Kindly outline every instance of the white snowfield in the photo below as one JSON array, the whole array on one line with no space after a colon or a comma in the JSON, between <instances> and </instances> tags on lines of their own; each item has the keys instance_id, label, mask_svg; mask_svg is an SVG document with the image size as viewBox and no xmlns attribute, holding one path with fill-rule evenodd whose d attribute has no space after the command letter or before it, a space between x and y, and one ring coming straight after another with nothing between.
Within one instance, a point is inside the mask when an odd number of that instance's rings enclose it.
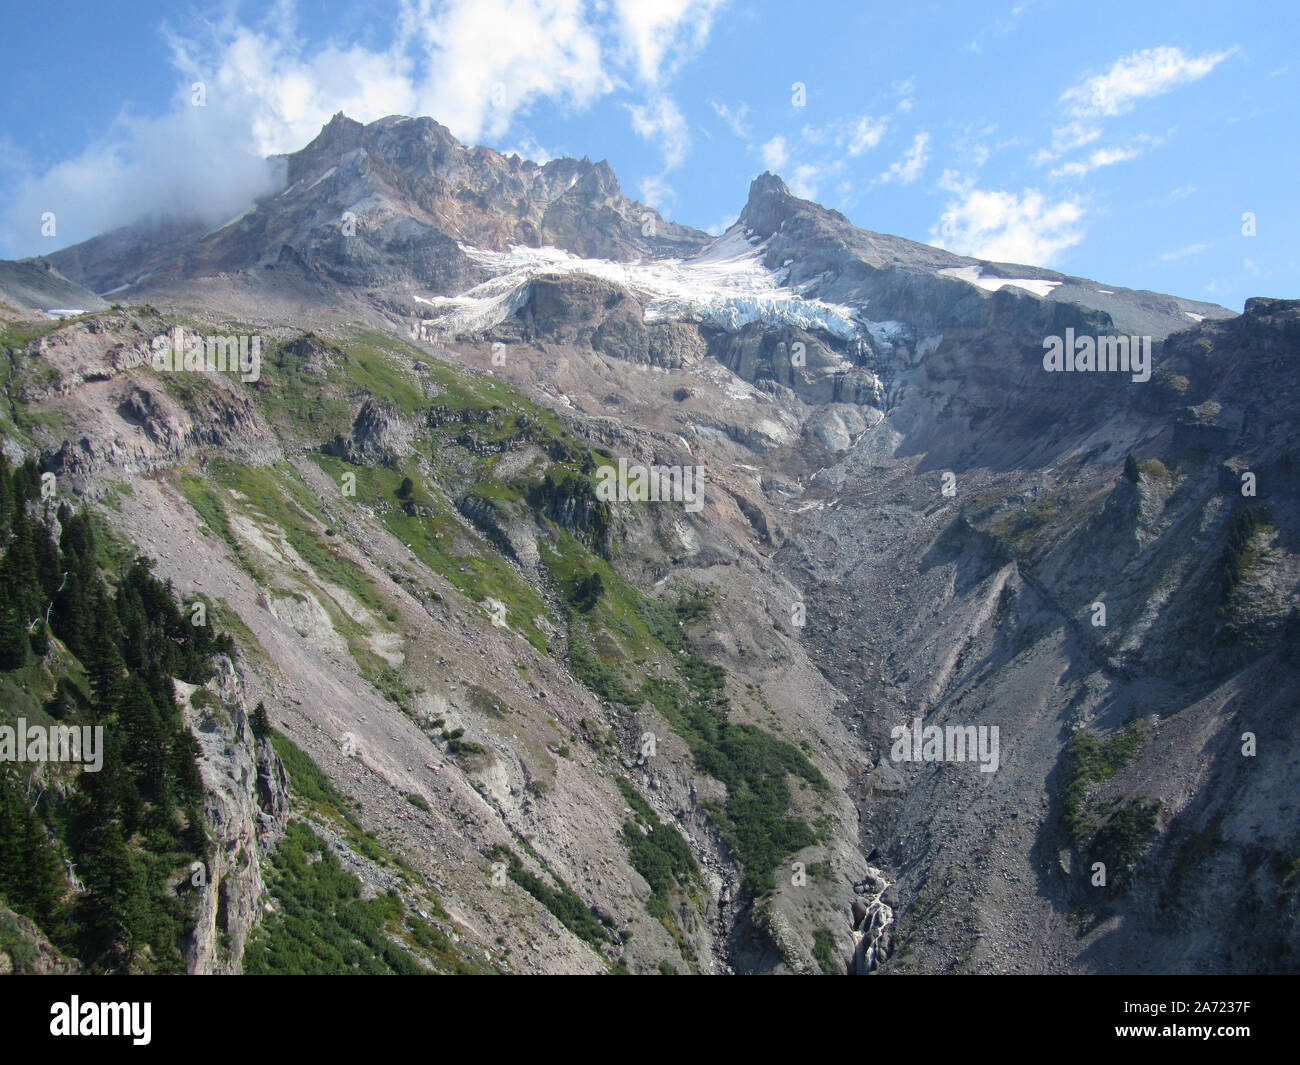
<instances>
[{"instance_id":1,"label":"white snowfield","mask_svg":"<svg viewBox=\"0 0 1300 1065\"><path fill-rule=\"evenodd\" d=\"M753 245L736 225L694 257L625 263L581 258L559 249L513 246L505 253L462 247L468 258L492 273L490 279L458 296L417 298L433 310L424 323L427 328L455 335L482 331L506 319L527 301L530 281L543 275L584 274L624 286L643 302L646 322L697 321L732 330L752 322L822 330L847 341L860 336L860 323L851 308L805 297L798 288L781 287L788 270L770 271L761 264L763 244Z\"/></svg>"},{"instance_id":2,"label":"white snowfield","mask_svg":"<svg viewBox=\"0 0 1300 1065\"><path fill-rule=\"evenodd\" d=\"M977 265L945 269L938 271L941 275L954 277L975 285L988 291L996 291L1005 286L1015 286L1026 290L1042 298L1046 297L1053 289L1062 283L1058 281L1041 279L1010 279L981 276L981 268Z\"/></svg>"}]
</instances>

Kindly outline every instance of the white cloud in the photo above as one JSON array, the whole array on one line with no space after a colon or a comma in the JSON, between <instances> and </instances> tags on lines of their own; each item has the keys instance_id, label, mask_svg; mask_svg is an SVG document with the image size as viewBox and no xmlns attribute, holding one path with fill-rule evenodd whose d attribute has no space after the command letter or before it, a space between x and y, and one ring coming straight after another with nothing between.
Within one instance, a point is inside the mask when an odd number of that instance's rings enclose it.
<instances>
[{"instance_id":1,"label":"white cloud","mask_svg":"<svg viewBox=\"0 0 1300 1065\"><path fill-rule=\"evenodd\" d=\"M283 36L236 26L208 27L204 39L199 40L166 34L182 84L171 117L183 116L188 109L204 121L229 121L233 126L243 123L248 127L240 142L262 155L296 150L310 140L331 115L340 110L361 121L415 111L419 98L411 61L397 49L375 53L356 45L344 50L329 44L311 56L300 53L291 35ZM206 86L206 107L191 109L189 84L197 80Z\"/></svg>"},{"instance_id":2,"label":"white cloud","mask_svg":"<svg viewBox=\"0 0 1300 1065\"><path fill-rule=\"evenodd\" d=\"M776 172L789 161L789 154L784 136L778 134L762 145L761 151L765 168L770 171Z\"/></svg>"},{"instance_id":3,"label":"white cloud","mask_svg":"<svg viewBox=\"0 0 1300 1065\"><path fill-rule=\"evenodd\" d=\"M888 170L879 176L882 182L898 181L902 185L910 184L919 178L929 160L928 149L930 134L924 131L915 135L911 146L902 159L893 163Z\"/></svg>"},{"instance_id":4,"label":"white cloud","mask_svg":"<svg viewBox=\"0 0 1300 1065\"><path fill-rule=\"evenodd\" d=\"M503 155L518 154L521 158L544 164L554 158L555 154L541 145L530 131L525 130L516 141L514 146L501 149Z\"/></svg>"},{"instance_id":5,"label":"white cloud","mask_svg":"<svg viewBox=\"0 0 1300 1065\"><path fill-rule=\"evenodd\" d=\"M1162 253L1160 257L1163 262L1176 261L1196 256L1214 246L1212 242L1204 242L1200 243L1194 243L1169 252Z\"/></svg>"},{"instance_id":6,"label":"white cloud","mask_svg":"<svg viewBox=\"0 0 1300 1065\"><path fill-rule=\"evenodd\" d=\"M889 125L889 118L877 118L870 115L863 115L856 118L833 120L821 126L806 124L800 129L800 138L804 146L822 146L834 143L835 147L846 150L850 156L858 156L875 147L880 143Z\"/></svg>"},{"instance_id":7,"label":"white cloud","mask_svg":"<svg viewBox=\"0 0 1300 1065\"><path fill-rule=\"evenodd\" d=\"M634 131L646 139L658 142L663 154L666 168L671 169L679 165L685 158L691 143L686 120L671 99L665 95L659 95L647 105L628 105Z\"/></svg>"},{"instance_id":8,"label":"white cloud","mask_svg":"<svg viewBox=\"0 0 1300 1065\"><path fill-rule=\"evenodd\" d=\"M1102 130L1099 126L1089 125L1077 122L1072 122L1053 130L1053 141L1050 148L1040 149L1031 158L1031 162L1037 166L1054 160L1069 152L1098 140L1102 134Z\"/></svg>"},{"instance_id":9,"label":"white cloud","mask_svg":"<svg viewBox=\"0 0 1300 1065\"><path fill-rule=\"evenodd\" d=\"M3 235L13 254L35 254L61 247L146 216L196 217L204 223L222 223L240 212L256 196L272 192L278 185L277 171L249 142L249 129L242 115L186 106L160 119L140 119L121 115L103 135L75 157L52 166L40 175L28 174L18 180L3 218ZM55 213L57 229L53 240L40 236L41 215L47 211Z\"/></svg>"},{"instance_id":10,"label":"white cloud","mask_svg":"<svg viewBox=\"0 0 1300 1065\"><path fill-rule=\"evenodd\" d=\"M973 177L963 177L960 172L950 168L945 168L937 182L937 186L943 190L959 196L966 196L975 186L977 180Z\"/></svg>"},{"instance_id":11,"label":"white cloud","mask_svg":"<svg viewBox=\"0 0 1300 1065\"><path fill-rule=\"evenodd\" d=\"M643 179L639 184L639 192L641 201L650 207L659 210L675 201L675 191L662 176L652 176Z\"/></svg>"},{"instance_id":12,"label":"white cloud","mask_svg":"<svg viewBox=\"0 0 1300 1065\"><path fill-rule=\"evenodd\" d=\"M1076 161L1072 161L1052 170L1049 175L1054 179L1064 177L1075 178L1082 177L1088 173L1089 169L1087 163Z\"/></svg>"},{"instance_id":13,"label":"white cloud","mask_svg":"<svg viewBox=\"0 0 1300 1065\"><path fill-rule=\"evenodd\" d=\"M965 165L978 169L985 165L995 149L986 142L998 132L998 125L994 123L967 124L959 128L953 141L953 150ZM995 146L998 150L1006 145L999 143Z\"/></svg>"},{"instance_id":14,"label":"white cloud","mask_svg":"<svg viewBox=\"0 0 1300 1065\"><path fill-rule=\"evenodd\" d=\"M1068 177L1080 177L1093 170L1133 160L1141 156L1148 147L1161 143L1162 138L1148 135L1143 135L1136 138L1125 147L1100 148L1090 153L1086 161L1073 161L1050 171L1051 178Z\"/></svg>"},{"instance_id":15,"label":"white cloud","mask_svg":"<svg viewBox=\"0 0 1300 1065\"><path fill-rule=\"evenodd\" d=\"M931 243L949 250L983 259L1046 266L1061 252L1082 241L1084 211L1081 202L1074 198L1050 202L1036 189L1026 189L1019 195L1007 191L977 189L970 181L961 181L953 172L945 172L949 190L958 193L958 198L949 202L939 224L930 229Z\"/></svg>"},{"instance_id":16,"label":"white cloud","mask_svg":"<svg viewBox=\"0 0 1300 1065\"><path fill-rule=\"evenodd\" d=\"M892 88L899 98L896 106L899 111L905 113L910 112L915 104L912 95L915 90L914 78L909 78L893 83Z\"/></svg>"},{"instance_id":17,"label":"white cloud","mask_svg":"<svg viewBox=\"0 0 1300 1065\"><path fill-rule=\"evenodd\" d=\"M675 72L683 61L705 45L716 11L723 5L724 0L615 0L614 7L617 16L621 41L625 52L630 54L640 76L648 84L655 87L664 76ZM574 0L573 7L581 6Z\"/></svg>"},{"instance_id":18,"label":"white cloud","mask_svg":"<svg viewBox=\"0 0 1300 1065\"><path fill-rule=\"evenodd\" d=\"M1119 59L1104 73L1087 78L1065 91L1060 98L1070 112L1078 118L1113 117L1131 111L1139 101L1165 94L1180 86L1199 80L1207 75L1221 62L1236 51L1235 47L1219 52L1190 56L1177 47L1162 46L1137 51Z\"/></svg>"},{"instance_id":19,"label":"white cloud","mask_svg":"<svg viewBox=\"0 0 1300 1065\"><path fill-rule=\"evenodd\" d=\"M1019 17L1027 10L1033 6L1036 0L1024 0L1013 7L1008 15L999 19L991 25L980 30L968 46L971 51L978 54L983 52L985 40L990 37L1000 37L1008 35L1015 29Z\"/></svg>"},{"instance_id":20,"label":"white cloud","mask_svg":"<svg viewBox=\"0 0 1300 1065\"><path fill-rule=\"evenodd\" d=\"M747 121L749 109L747 104L742 103L733 108L716 101L710 101L710 106L729 128L736 137L745 140L750 136Z\"/></svg>"},{"instance_id":21,"label":"white cloud","mask_svg":"<svg viewBox=\"0 0 1300 1065\"><path fill-rule=\"evenodd\" d=\"M847 148L850 155L857 156L868 150L877 146L883 137L888 125L887 119L875 119L868 115L863 115L852 124L847 144Z\"/></svg>"},{"instance_id":22,"label":"white cloud","mask_svg":"<svg viewBox=\"0 0 1300 1065\"><path fill-rule=\"evenodd\" d=\"M818 190L818 183L821 171L817 166L809 164L797 165L790 182L790 190L795 196L805 199L816 199Z\"/></svg>"},{"instance_id":23,"label":"white cloud","mask_svg":"<svg viewBox=\"0 0 1300 1065\"><path fill-rule=\"evenodd\" d=\"M1132 146L1127 148L1110 148L1100 149L1092 153L1089 157L1089 162L1092 167L1096 168L1108 166L1118 163L1130 161L1141 156L1146 146Z\"/></svg>"},{"instance_id":24,"label":"white cloud","mask_svg":"<svg viewBox=\"0 0 1300 1065\"><path fill-rule=\"evenodd\" d=\"M1178 87L1201 79L1237 50L1235 46L1224 51L1190 56L1177 47L1163 46L1134 52L1115 61L1106 72L1082 79L1062 93L1060 100L1071 120L1053 129L1052 145L1034 152L1029 161L1037 166L1056 161L1068 153L1093 143L1103 135L1101 120L1129 113L1141 101L1163 95ZM1095 150L1087 161L1073 161L1051 171L1051 177L1081 177L1093 169L1135 158L1148 146L1159 143L1159 138L1143 137L1127 148Z\"/></svg>"},{"instance_id":25,"label":"white cloud","mask_svg":"<svg viewBox=\"0 0 1300 1065\"><path fill-rule=\"evenodd\" d=\"M428 60L423 78L415 85L417 113L435 116L461 140L472 141L505 134L515 113L544 97L577 108L584 108L615 88L602 51L599 28L588 21L580 0L454 0L433 14L432 0L411 0L410 40Z\"/></svg>"}]
</instances>

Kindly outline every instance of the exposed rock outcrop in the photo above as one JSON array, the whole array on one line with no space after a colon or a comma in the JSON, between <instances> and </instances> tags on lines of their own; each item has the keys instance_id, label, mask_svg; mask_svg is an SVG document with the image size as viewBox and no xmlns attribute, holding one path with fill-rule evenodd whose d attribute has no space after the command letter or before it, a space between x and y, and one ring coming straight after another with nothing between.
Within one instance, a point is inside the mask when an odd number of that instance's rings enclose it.
<instances>
[{"instance_id":1,"label":"exposed rock outcrop","mask_svg":"<svg viewBox=\"0 0 1300 1065\"><path fill-rule=\"evenodd\" d=\"M178 693L186 698L185 717L201 747L200 767L206 791L202 813L211 844L211 866L191 869L191 882L198 889L194 930L184 949L186 972L194 974L240 973L244 944L263 914L265 887L262 872L264 859L283 835L288 815L288 777L268 738L253 735L241 677L236 666L225 656L218 658L218 675L205 690L177 682ZM206 699L196 709L192 693L199 690L214 692L218 700Z\"/></svg>"}]
</instances>

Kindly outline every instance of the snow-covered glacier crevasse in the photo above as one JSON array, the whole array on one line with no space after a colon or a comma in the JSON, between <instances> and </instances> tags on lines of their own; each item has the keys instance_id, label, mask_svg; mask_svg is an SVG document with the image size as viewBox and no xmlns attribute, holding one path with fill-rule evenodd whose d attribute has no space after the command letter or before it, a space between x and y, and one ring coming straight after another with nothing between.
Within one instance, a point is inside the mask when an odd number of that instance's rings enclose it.
<instances>
[{"instance_id":1,"label":"snow-covered glacier crevasse","mask_svg":"<svg viewBox=\"0 0 1300 1065\"><path fill-rule=\"evenodd\" d=\"M665 299L655 300L646 305L645 317L647 322L687 320L701 321L729 331L734 331L752 323L775 327L791 326L809 331L821 331L845 341L857 340L858 334L851 310L815 300L766 298L759 296L728 296L714 301Z\"/></svg>"}]
</instances>

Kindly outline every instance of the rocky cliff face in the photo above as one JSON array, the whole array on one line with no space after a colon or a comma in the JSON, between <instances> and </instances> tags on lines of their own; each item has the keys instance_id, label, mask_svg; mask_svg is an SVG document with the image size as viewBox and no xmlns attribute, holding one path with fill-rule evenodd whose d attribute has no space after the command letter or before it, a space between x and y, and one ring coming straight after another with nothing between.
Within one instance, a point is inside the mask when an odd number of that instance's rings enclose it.
<instances>
[{"instance_id":1,"label":"rocky cliff face","mask_svg":"<svg viewBox=\"0 0 1300 1065\"><path fill-rule=\"evenodd\" d=\"M248 936L260 920L266 903L263 864L284 833L289 811L289 781L284 768L268 739L255 736L249 724L249 713L242 678L230 659L221 658L217 677L203 690L178 683L178 695L185 698L185 717L201 748L200 766L206 791L203 815L210 843L211 865L191 871L191 883L198 887L194 930L184 952L187 974L238 974ZM217 696L195 706L194 692L203 691Z\"/></svg>"}]
</instances>

